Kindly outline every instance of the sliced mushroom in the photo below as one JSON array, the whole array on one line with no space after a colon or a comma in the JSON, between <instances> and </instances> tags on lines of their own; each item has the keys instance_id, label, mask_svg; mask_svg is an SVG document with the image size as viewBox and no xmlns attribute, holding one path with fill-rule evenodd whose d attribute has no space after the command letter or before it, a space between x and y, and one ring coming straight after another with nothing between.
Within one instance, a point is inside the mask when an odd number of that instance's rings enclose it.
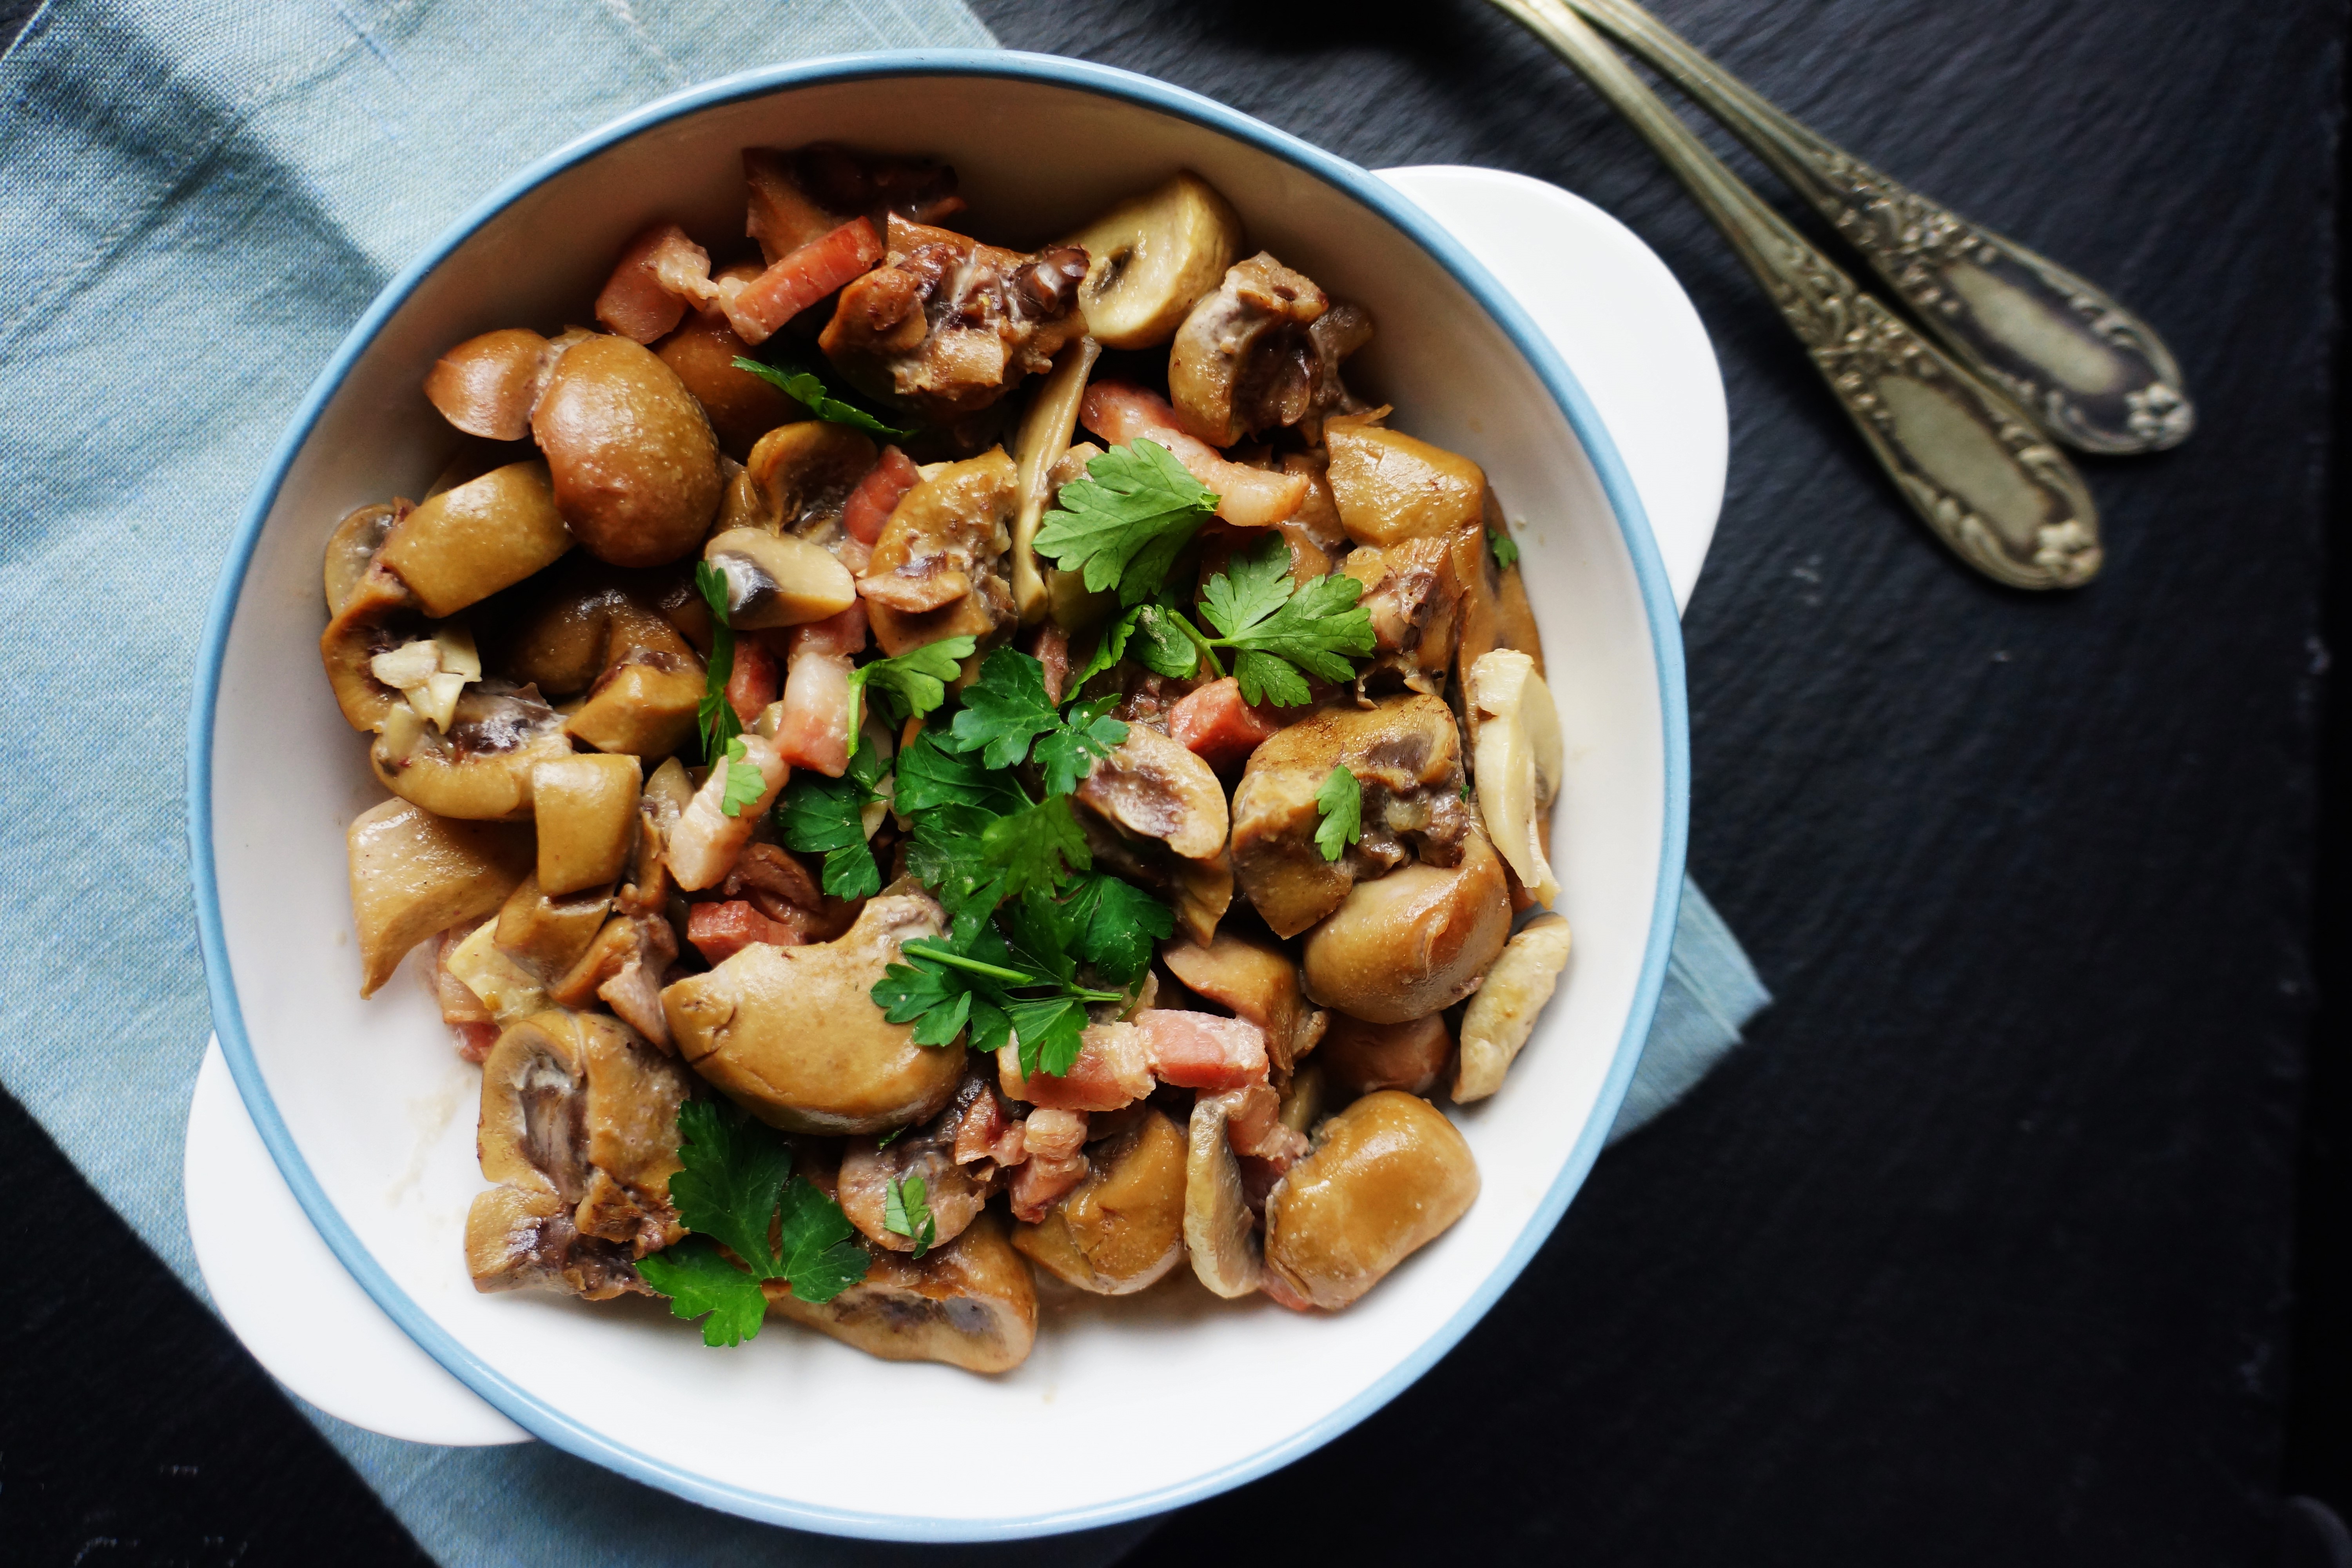
<instances>
[{"instance_id":1,"label":"sliced mushroom","mask_svg":"<svg viewBox=\"0 0 2352 1568\"><path fill-rule=\"evenodd\" d=\"M1011 586L1016 609L1024 626L1034 625L1045 618L1049 605L1047 573L1036 558L1034 542L1043 515L1056 493L1054 472L1070 449L1087 380L1102 349L1092 336L1083 336L1063 347L1050 374L1040 383L1023 418L1016 441L1018 508L1012 530Z\"/></svg>"},{"instance_id":2,"label":"sliced mushroom","mask_svg":"<svg viewBox=\"0 0 2352 1568\"><path fill-rule=\"evenodd\" d=\"M831 618L857 602L856 589L848 569L830 552L796 536L745 528L715 534L705 545L704 556L725 580L731 626L740 629L794 626Z\"/></svg>"},{"instance_id":3,"label":"sliced mushroom","mask_svg":"<svg viewBox=\"0 0 2352 1568\"><path fill-rule=\"evenodd\" d=\"M1413 539L1444 539L1483 520L1486 485L1484 472L1471 460L1402 434L1377 426L1385 410L1327 420L1324 437L1329 453L1328 480L1339 518L1349 537L1360 543L1383 548Z\"/></svg>"},{"instance_id":4,"label":"sliced mushroom","mask_svg":"<svg viewBox=\"0 0 2352 1568\"><path fill-rule=\"evenodd\" d=\"M544 1010L548 1004L543 977L522 964L498 946L499 920L486 922L447 952L443 962L449 973L475 994L495 1020L504 1026Z\"/></svg>"},{"instance_id":5,"label":"sliced mushroom","mask_svg":"<svg viewBox=\"0 0 2352 1568\"><path fill-rule=\"evenodd\" d=\"M1259 1288L1264 1268L1256 1219L1246 1202L1239 1164L1228 1136L1228 1123L1234 1106L1231 1095L1202 1095L1197 1099L1190 1117L1182 1235L1196 1277L1213 1293L1230 1300L1251 1294Z\"/></svg>"},{"instance_id":6,"label":"sliced mushroom","mask_svg":"<svg viewBox=\"0 0 2352 1568\"><path fill-rule=\"evenodd\" d=\"M362 970L361 995L365 998L379 989L415 944L440 931L494 912L530 872L533 849L530 830L499 824L446 820L404 800L383 802L356 817L346 832L351 892Z\"/></svg>"},{"instance_id":7,"label":"sliced mushroom","mask_svg":"<svg viewBox=\"0 0 2352 1568\"><path fill-rule=\"evenodd\" d=\"M650 351L626 338L597 334L573 347L557 362L532 416L532 433L547 460L556 508L573 536L597 558L625 567L655 567L679 559L698 545L718 507L722 487L717 442L708 419L677 374Z\"/></svg>"},{"instance_id":8,"label":"sliced mushroom","mask_svg":"<svg viewBox=\"0 0 2352 1568\"><path fill-rule=\"evenodd\" d=\"M1450 710L1436 696L1412 694L1388 699L1370 708L1335 707L1317 712L1261 742L1251 754L1233 799L1232 857L1240 889L1278 937L1294 936L1339 908L1356 881L1389 871L1412 856L1437 866L1453 864L1469 831L1471 815L1463 802L1460 733ZM1361 789L1361 838L1338 860L1327 859L1314 839L1323 816L1316 796L1335 768L1345 766Z\"/></svg>"},{"instance_id":9,"label":"sliced mushroom","mask_svg":"<svg viewBox=\"0 0 2352 1568\"><path fill-rule=\"evenodd\" d=\"M667 1052L675 1048L660 994L662 975L678 952L676 931L657 908L647 908L651 889L639 883L615 900L622 910L605 921L587 948L548 988L549 998L560 1006L585 1009L601 1000L640 1034Z\"/></svg>"},{"instance_id":10,"label":"sliced mushroom","mask_svg":"<svg viewBox=\"0 0 2352 1568\"><path fill-rule=\"evenodd\" d=\"M675 1242L684 1234L669 1201L668 1180L678 1170L677 1117L691 1089L686 1074L614 1018L560 1010L545 1011L509 1026L485 1061L478 1145L483 1174L496 1185L475 1200L467 1223L467 1258L478 1289L553 1289L600 1300L643 1289L633 1261Z\"/></svg>"},{"instance_id":11,"label":"sliced mushroom","mask_svg":"<svg viewBox=\"0 0 2352 1568\"><path fill-rule=\"evenodd\" d=\"M1010 1371L1026 1359L1034 1342L1037 1311L1034 1280L1027 1263L1006 1239L1004 1223L993 1211L983 1210L958 1239L917 1261L890 1251L877 1252L864 1279L822 1305L802 1301L780 1280L764 1286L772 1310L884 1360L939 1362L982 1374Z\"/></svg>"},{"instance_id":12,"label":"sliced mushroom","mask_svg":"<svg viewBox=\"0 0 2352 1568\"><path fill-rule=\"evenodd\" d=\"M1103 1295L1127 1295L1147 1288L1169 1273L1182 1256L1188 1146L1186 1135L1162 1112L1148 1108L1130 1127L1090 1147L1088 1177L1051 1208L1039 1224L1014 1226L1012 1244L1039 1266L1078 1289Z\"/></svg>"},{"instance_id":13,"label":"sliced mushroom","mask_svg":"<svg viewBox=\"0 0 2352 1568\"><path fill-rule=\"evenodd\" d=\"M1180 940L1164 945L1160 955L1176 979L1202 997L1228 1008L1263 1030L1276 1085L1286 1084L1298 1060L1316 1048L1329 1021L1327 1014L1311 1006L1302 994L1297 964L1278 947L1229 932L1220 932L1209 944Z\"/></svg>"},{"instance_id":14,"label":"sliced mushroom","mask_svg":"<svg viewBox=\"0 0 2352 1568\"><path fill-rule=\"evenodd\" d=\"M466 341L446 351L427 374L423 386L427 399L453 426L470 435L502 441L519 440L529 434L530 416L550 348L550 342L535 331L516 328L494 331Z\"/></svg>"},{"instance_id":15,"label":"sliced mushroom","mask_svg":"<svg viewBox=\"0 0 2352 1568\"><path fill-rule=\"evenodd\" d=\"M1363 1098L1322 1123L1312 1152L1292 1167L1268 1195L1265 1207L1265 1267L1286 1288L1279 1294L1329 1311L1352 1304L1407 1257L1450 1228L1470 1208L1481 1186L1475 1161L1462 1134L1425 1100L1385 1089Z\"/></svg>"},{"instance_id":16,"label":"sliced mushroom","mask_svg":"<svg viewBox=\"0 0 2352 1568\"><path fill-rule=\"evenodd\" d=\"M708 973L680 980L662 992L674 1041L700 1074L761 1119L787 1131L825 1134L876 1132L935 1116L953 1092L962 1072L961 1049L920 1047L912 1043L913 1026L889 1024L870 994L907 940L939 937L945 925L938 902L921 894L896 894L869 900L848 933L834 942L783 948L755 942Z\"/></svg>"},{"instance_id":17,"label":"sliced mushroom","mask_svg":"<svg viewBox=\"0 0 2352 1568\"><path fill-rule=\"evenodd\" d=\"M1481 812L1495 847L1538 904L1556 902L1560 889L1546 853L1539 825L1558 795L1563 765L1563 746L1555 704L1531 657L1516 651L1499 648L1484 656L1468 672L1465 681L1465 707L1473 717L1475 776Z\"/></svg>"},{"instance_id":18,"label":"sliced mushroom","mask_svg":"<svg viewBox=\"0 0 2352 1568\"><path fill-rule=\"evenodd\" d=\"M381 727L394 709L405 707L402 693L374 677L373 659L410 641L422 625L415 598L393 573L372 561L348 593L322 634L320 645L322 662L338 705L350 726L368 733Z\"/></svg>"},{"instance_id":19,"label":"sliced mushroom","mask_svg":"<svg viewBox=\"0 0 2352 1568\"><path fill-rule=\"evenodd\" d=\"M1334 1014L1319 1058L1328 1083L1349 1100L1384 1089L1425 1096L1434 1089L1453 1053L1454 1043L1442 1013L1401 1023L1375 1024L1343 1014Z\"/></svg>"},{"instance_id":20,"label":"sliced mushroom","mask_svg":"<svg viewBox=\"0 0 2352 1568\"><path fill-rule=\"evenodd\" d=\"M429 616L446 617L560 560L575 542L558 511L546 464L528 460L502 467L427 500L400 521L384 539L375 559L400 577Z\"/></svg>"},{"instance_id":21,"label":"sliced mushroom","mask_svg":"<svg viewBox=\"0 0 2352 1568\"><path fill-rule=\"evenodd\" d=\"M1223 852L1230 825L1224 792L1206 761L1162 731L1138 722L1129 726L1126 739L1097 761L1077 790L1076 799L1128 835L1162 841L1174 855L1188 860L1210 860Z\"/></svg>"},{"instance_id":22,"label":"sliced mushroom","mask_svg":"<svg viewBox=\"0 0 2352 1568\"><path fill-rule=\"evenodd\" d=\"M1570 932L1565 919L1548 913L1534 920L1513 936L1475 994L1463 1018L1461 1058L1450 1092L1456 1102L1465 1103L1489 1096L1498 1089L1508 1067L1527 1042L1538 1014L1552 994L1570 953Z\"/></svg>"},{"instance_id":23,"label":"sliced mushroom","mask_svg":"<svg viewBox=\"0 0 2352 1568\"><path fill-rule=\"evenodd\" d=\"M814 535L822 526L839 521L848 499L877 463L875 443L858 432L835 423L808 420L772 429L760 438L745 463L745 479L761 500L767 527L789 533Z\"/></svg>"},{"instance_id":24,"label":"sliced mushroom","mask_svg":"<svg viewBox=\"0 0 2352 1568\"><path fill-rule=\"evenodd\" d=\"M1482 836L1468 837L1461 863L1451 868L1414 864L1355 885L1339 909L1307 934L1302 952L1305 990L1318 1004L1373 1023L1400 1023L1434 1013L1471 994L1508 940L1511 912L1502 864Z\"/></svg>"},{"instance_id":25,"label":"sliced mushroom","mask_svg":"<svg viewBox=\"0 0 2352 1568\"><path fill-rule=\"evenodd\" d=\"M1010 527L1017 507L1017 469L1000 447L978 458L948 465L909 490L890 514L856 588L866 602L874 639L888 656L959 634L988 637L1014 618L1010 588L997 568L1011 542Z\"/></svg>"},{"instance_id":26,"label":"sliced mushroom","mask_svg":"<svg viewBox=\"0 0 2352 1568\"><path fill-rule=\"evenodd\" d=\"M601 752L649 759L665 756L679 748L692 732L706 679L700 664L689 657L652 649L628 651L600 678L581 706L564 722L564 733Z\"/></svg>"},{"instance_id":27,"label":"sliced mushroom","mask_svg":"<svg viewBox=\"0 0 2352 1568\"><path fill-rule=\"evenodd\" d=\"M533 777L532 793L537 827L539 886L552 896L610 885L620 878L627 863L636 833L642 771L638 758L624 755L569 756L539 764Z\"/></svg>"},{"instance_id":28,"label":"sliced mushroom","mask_svg":"<svg viewBox=\"0 0 2352 1568\"><path fill-rule=\"evenodd\" d=\"M1197 301L1212 291L1239 254L1243 230L1239 216L1224 198L1198 175L1185 170L1148 193L1123 200L1066 241L1086 251L1088 270L1077 294L1089 333L1106 346L1119 349L1148 349L1170 342Z\"/></svg>"},{"instance_id":29,"label":"sliced mushroom","mask_svg":"<svg viewBox=\"0 0 2352 1568\"><path fill-rule=\"evenodd\" d=\"M468 689L457 700L447 732L437 732L404 704L389 709L369 756L377 779L396 795L440 816L472 820L509 820L530 816L532 771L541 763L572 756L560 717L540 699L534 688L484 682Z\"/></svg>"},{"instance_id":30,"label":"sliced mushroom","mask_svg":"<svg viewBox=\"0 0 2352 1568\"><path fill-rule=\"evenodd\" d=\"M613 901L610 885L557 894L547 893L535 877L525 879L506 900L492 926L496 949L528 973L543 988L546 982L567 973L583 955L604 925Z\"/></svg>"},{"instance_id":31,"label":"sliced mushroom","mask_svg":"<svg viewBox=\"0 0 2352 1568\"><path fill-rule=\"evenodd\" d=\"M952 1105L924 1126L883 1144L872 1136L852 1139L844 1153L838 1175L837 1196L845 1215L871 1244L896 1252L914 1252L919 1238L892 1232L886 1224L890 1186L919 1177L924 1204L933 1223L933 1233L924 1250L948 1245L962 1233L978 1215L993 1188L992 1173L956 1163L953 1145L959 1121Z\"/></svg>"},{"instance_id":32,"label":"sliced mushroom","mask_svg":"<svg viewBox=\"0 0 2352 1568\"><path fill-rule=\"evenodd\" d=\"M325 594L331 617L339 616L394 527L411 510L406 502L363 505L345 516L329 538L324 562Z\"/></svg>"},{"instance_id":33,"label":"sliced mushroom","mask_svg":"<svg viewBox=\"0 0 2352 1568\"><path fill-rule=\"evenodd\" d=\"M1264 252L1232 266L1217 289L1195 304L1173 339L1168 371L1171 399L1189 433L1220 448L1266 430L1293 426L1336 398L1335 388L1327 387L1324 361L1308 330L1331 310L1330 301L1312 281Z\"/></svg>"}]
</instances>

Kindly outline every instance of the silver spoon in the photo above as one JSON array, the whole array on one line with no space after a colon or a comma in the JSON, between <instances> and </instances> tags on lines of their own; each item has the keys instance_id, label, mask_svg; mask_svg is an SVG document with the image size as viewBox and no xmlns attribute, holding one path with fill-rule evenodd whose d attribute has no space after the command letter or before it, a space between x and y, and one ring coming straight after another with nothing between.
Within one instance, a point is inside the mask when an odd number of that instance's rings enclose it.
<instances>
[{"instance_id":1,"label":"silver spoon","mask_svg":"<svg viewBox=\"0 0 2352 1568\"><path fill-rule=\"evenodd\" d=\"M1569 5L1675 81L1827 218L1883 279L1910 302L1922 324L1980 374L2007 391L2062 442L2094 454L2132 454L2169 448L2189 435L2195 420L2176 361L2154 330L2095 286L2017 243L1969 221L1853 157L1777 108L1631 0L1566 0Z\"/></svg>"},{"instance_id":2,"label":"silver spoon","mask_svg":"<svg viewBox=\"0 0 2352 1568\"><path fill-rule=\"evenodd\" d=\"M2076 470L2015 403L1926 340L1819 251L1720 162L1591 26L1559 0L1494 0L1581 73L1647 139L1727 237L1773 299L1862 435L1924 521L1963 560L1999 582L2031 590L2078 586L2095 575L2102 560L2095 509Z\"/></svg>"}]
</instances>

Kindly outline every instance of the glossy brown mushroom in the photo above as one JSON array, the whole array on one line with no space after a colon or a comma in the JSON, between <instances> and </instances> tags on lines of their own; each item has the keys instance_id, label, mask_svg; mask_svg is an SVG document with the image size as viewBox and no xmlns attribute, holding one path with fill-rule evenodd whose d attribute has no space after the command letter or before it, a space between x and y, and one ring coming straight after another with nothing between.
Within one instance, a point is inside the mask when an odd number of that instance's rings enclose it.
<instances>
[{"instance_id":1,"label":"glossy brown mushroom","mask_svg":"<svg viewBox=\"0 0 2352 1568\"><path fill-rule=\"evenodd\" d=\"M1483 518L1486 486L1484 471L1469 459L1402 433L1376 426L1379 414L1335 417L1326 423L1325 437L1329 455L1328 480L1342 525L1356 542L1382 548L1414 539L1443 539Z\"/></svg>"},{"instance_id":2,"label":"glossy brown mushroom","mask_svg":"<svg viewBox=\"0 0 2352 1568\"><path fill-rule=\"evenodd\" d=\"M1383 1089L1396 1089L1424 1097L1433 1089L1453 1054L1454 1042L1442 1013L1401 1023L1375 1024L1343 1014L1333 1014L1318 1058L1328 1084L1347 1099Z\"/></svg>"},{"instance_id":3,"label":"glossy brown mushroom","mask_svg":"<svg viewBox=\"0 0 2352 1568\"><path fill-rule=\"evenodd\" d=\"M751 357L752 352L720 315L689 311L677 329L653 346L656 353L673 371L703 408L724 450L740 459L747 456L760 437L781 426L807 417L804 409L771 383L733 364L737 357ZM756 277L757 267L720 268L714 281L747 272Z\"/></svg>"},{"instance_id":4,"label":"glossy brown mushroom","mask_svg":"<svg viewBox=\"0 0 2352 1568\"><path fill-rule=\"evenodd\" d=\"M868 565L857 580L876 643L892 656L950 637L968 634L986 639L1015 619L1010 587L1000 569L1017 508L1017 469L1001 447L975 458L951 464L918 484L898 501L877 539Z\"/></svg>"},{"instance_id":5,"label":"glossy brown mushroom","mask_svg":"<svg viewBox=\"0 0 2352 1568\"><path fill-rule=\"evenodd\" d=\"M821 1305L802 1301L780 1280L763 1286L772 1310L883 1360L932 1361L982 1373L1010 1371L1026 1359L1034 1342L1037 1311L1034 1282L1029 1266L1006 1238L1004 1221L992 1210L983 1210L955 1241L916 1260L892 1251L877 1251L864 1280Z\"/></svg>"},{"instance_id":6,"label":"glossy brown mushroom","mask_svg":"<svg viewBox=\"0 0 2352 1568\"><path fill-rule=\"evenodd\" d=\"M404 703L390 708L370 752L370 763L379 781L394 794L440 816L472 820L508 820L530 816L533 770L541 763L573 755L558 715L530 689L484 682L468 688L455 704L454 718L446 733L434 729Z\"/></svg>"},{"instance_id":7,"label":"glossy brown mushroom","mask_svg":"<svg viewBox=\"0 0 2352 1568\"><path fill-rule=\"evenodd\" d=\"M477 920L497 910L530 872L533 858L530 830L500 824L444 819L404 800L390 800L362 813L347 829L350 886L362 971L361 994L365 998L382 986L414 944L451 927Z\"/></svg>"},{"instance_id":8,"label":"glossy brown mushroom","mask_svg":"<svg viewBox=\"0 0 2352 1568\"><path fill-rule=\"evenodd\" d=\"M1367 1096L1323 1122L1311 1152L1289 1170L1265 1200L1265 1268L1287 1288L1281 1293L1329 1311L1354 1302L1411 1254L1449 1229L1468 1209L1479 1192L1479 1176L1467 1143L1446 1118L1426 1101L1402 1092L1385 1089Z\"/></svg>"},{"instance_id":9,"label":"glossy brown mushroom","mask_svg":"<svg viewBox=\"0 0 2352 1568\"><path fill-rule=\"evenodd\" d=\"M573 347L557 362L532 416L532 433L547 460L556 507L569 530L592 554L619 566L652 568L681 558L698 547L719 505L722 485L717 440L700 406L672 369L644 346L621 337L597 334Z\"/></svg>"},{"instance_id":10,"label":"glossy brown mushroom","mask_svg":"<svg viewBox=\"0 0 2352 1568\"><path fill-rule=\"evenodd\" d=\"M832 552L803 538L754 528L738 528L714 534L704 546L704 558L719 573L726 586L730 625L738 629L776 628L804 625L834 616L856 603L856 591L850 573Z\"/></svg>"},{"instance_id":11,"label":"glossy brown mushroom","mask_svg":"<svg viewBox=\"0 0 2352 1568\"><path fill-rule=\"evenodd\" d=\"M1035 1264L1078 1289L1103 1295L1123 1295L1144 1289L1168 1274L1183 1256L1184 1202L1188 1145L1186 1135L1161 1111L1147 1108L1132 1126L1088 1148L1089 1175L1056 1203L1038 1224L1015 1226L1012 1243Z\"/></svg>"},{"instance_id":12,"label":"glossy brown mushroom","mask_svg":"<svg viewBox=\"0 0 2352 1568\"><path fill-rule=\"evenodd\" d=\"M502 441L519 440L528 434L531 410L549 357L550 341L527 329L514 328L490 331L463 342L446 352L425 378L424 390L427 398L453 426L470 435Z\"/></svg>"},{"instance_id":13,"label":"glossy brown mushroom","mask_svg":"<svg viewBox=\"0 0 2352 1568\"><path fill-rule=\"evenodd\" d=\"M1481 835L1473 835L1466 842L1460 865L1451 868L1412 864L1352 888L1338 910L1307 933L1301 951L1306 993L1318 1004L1376 1024L1401 1023L1434 1013L1471 994L1509 939L1511 910L1503 865Z\"/></svg>"},{"instance_id":14,"label":"glossy brown mushroom","mask_svg":"<svg viewBox=\"0 0 2352 1568\"><path fill-rule=\"evenodd\" d=\"M401 520L387 534L375 558L410 588L426 615L446 617L550 566L572 548L573 539L558 510L546 464L530 460L506 465L428 499Z\"/></svg>"}]
</instances>

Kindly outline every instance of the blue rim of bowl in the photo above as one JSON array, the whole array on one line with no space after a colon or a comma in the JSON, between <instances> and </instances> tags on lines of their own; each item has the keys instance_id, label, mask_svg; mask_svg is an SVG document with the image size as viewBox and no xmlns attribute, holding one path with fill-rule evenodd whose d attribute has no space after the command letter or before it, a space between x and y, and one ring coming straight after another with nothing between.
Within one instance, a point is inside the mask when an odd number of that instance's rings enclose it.
<instances>
[{"instance_id":1,"label":"blue rim of bowl","mask_svg":"<svg viewBox=\"0 0 2352 1568\"><path fill-rule=\"evenodd\" d=\"M463 1383L528 1431L560 1448L693 1501L765 1522L858 1538L937 1542L1016 1539L1107 1526L1195 1502L1264 1475L1320 1447L1393 1399L1454 1346L1513 1282L1554 1228L1597 1158L1628 1087L1658 1004L1675 928L1686 846L1689 765L1684 655L1675 599L1637 493L1601 420L1570 369L1517 303L1454 238L1401 194L1357 166L1210 99L1140 75L1077 60L1007 50L907 50L815 59L750 70L666 97L601 127L536 163L474 206L382 290L316 380L270 458L236 531L203 632L188 738L188 829L199 938L215 1028L232 1076L262 1138L307 1214L345 1268L400 1328ZM1551 393L1594 466L1633 562L1651 630L1664 733L1666 800L1653 922L1633 1006L1597 1101L1566 1162L1520 1236L1467 1302L1369 1389L1281 1442L1182 1482L1088 1507L997 1519L929 1519L826 1508L709 1480L622 1445L509 1382L438 1325L379 1266L313 1177L276 1107L247 1037L222 931L212 834L212 737L226 646L257 542L290 466L358 357L427 274L492 217L550 177L657 125L709 107L817 85L911 75L999 78L1064 87L1129 102L1216 132L1318 177L1375 212L1429 252L1504 330Z\"/></svg>"}]
</instances>

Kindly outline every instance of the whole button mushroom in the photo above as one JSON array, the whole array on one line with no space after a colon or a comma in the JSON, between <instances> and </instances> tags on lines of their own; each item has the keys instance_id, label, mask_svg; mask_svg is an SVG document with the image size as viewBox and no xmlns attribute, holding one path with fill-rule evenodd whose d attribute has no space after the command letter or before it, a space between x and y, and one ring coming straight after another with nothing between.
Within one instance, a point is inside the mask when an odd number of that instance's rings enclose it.
<instances>
[{"instance_id":1,"label":"whole button mushroom","mask_svg":"<svg viewBox=\"0 0 2352 1568\"><path fill-rule=\"evenodd\" d=\"M1511 910L1502 864L1482 836L1474 834L1465 842L1462 862L1452 869L1416 864L1354 887L1337 910L1307 934L1303 946L1303 976L1307 993L1316 1003L1373 1024L1397 1024L1425 1016L1469 996L1510 937Z\"/></svg>"},{"instance_id":2,"label":"whole button mushroom","mask_svg":"<svg viewBox=\"0 0 2352 1568\"><path fill-rule=\"evenodd\" d=\"M1276 1293L1332 1311L1351 1304L1410 1255L1453 1226L1475 1200L1481 1183L1467 1143L1445 1117L1422 1099L1396 1090L1381 1090L1360 1100L1322 1124L1314 1151L1292 1168L1265 1200L1265 1268L1287 1289Z\"/></svg>"},{"instance_id":3,"label":"whole button mushroom","mask_svg":"<svg viewBox=\"0 0 2352 1568\"><path fill-rule=\"evenodd\" d=\"M557 362L532 416L532 434L548 461L558 510L574 536L593 555L615 565L644 568L675 561L697 548L717 510L723 488L717 441L704 411L675 372L649 350L625 338L598 334L576 344Z\"/></svg>"}]
</instances>

